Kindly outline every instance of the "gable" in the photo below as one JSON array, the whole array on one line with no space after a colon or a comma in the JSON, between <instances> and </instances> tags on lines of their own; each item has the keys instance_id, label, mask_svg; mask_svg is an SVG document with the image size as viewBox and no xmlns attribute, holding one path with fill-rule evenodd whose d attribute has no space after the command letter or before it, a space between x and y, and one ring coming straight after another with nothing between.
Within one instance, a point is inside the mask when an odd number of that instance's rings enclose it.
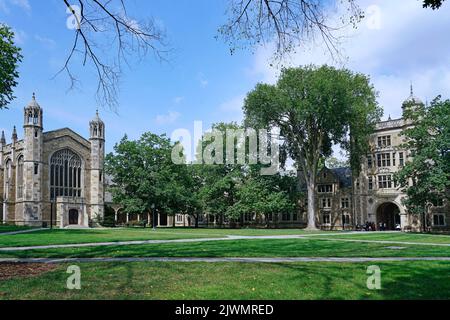
<instances>
[{"instance_id":1,"label":"gable","mask_svg":"<svg viewBox=\"0 0 450 320\"><path fill-rule=\"evenodd\" d=\"M57 130L44 133L44 143L49 143L54 142L60 140L60 141L69 140L78 144L88 149L90 149L90 142L86 139L72 130L68 128L65 128Z\"/></svg>"}]
</instances>

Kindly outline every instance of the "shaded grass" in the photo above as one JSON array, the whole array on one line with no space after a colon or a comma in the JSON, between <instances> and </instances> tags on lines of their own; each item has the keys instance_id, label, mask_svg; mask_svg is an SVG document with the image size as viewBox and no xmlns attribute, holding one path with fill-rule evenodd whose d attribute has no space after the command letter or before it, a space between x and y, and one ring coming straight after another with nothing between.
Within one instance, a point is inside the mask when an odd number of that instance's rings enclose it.
<instances>
[{"instance_id":1,"label":"shaded grass","mask_svg":"<svg viewBox=\"0 0 450 320\"><path fill-rule=\"evenodd\" d=\"M109 257L450 257L450 247L410 245L401 245L405 249L399 250L389 249L387 244L330 241L311 238L309 239L291 239L235 240L185 243L169 243L146 245L109 246L100 247L68 248L7 252L0 251L0 257L31 258L41 257L46 258Z\"/></svg>"},{"instance_id":2,"label":"shaded grass","mask_svg":"<svg viewBox=\"0 0 450 320\"><path fill-rule=\"evenodd\" d=\"M0 282L0 299L183 299L212 299L216 300L227 299L272 299L276 300L341 299L450 299L450 263L440 262L413 262L377 263L382 272L382 290L367 290L367 267L371 264L359 263L274 263L269 264L253 263L179 263L143 262L141 263L94 263L80 264L81 270L82 290L76 291L66 290L67 265L62 265L55 271L31 279L14 279Z\"/></svg>"},{"instance_id":3,"label":"shaded grass","mask_svg":"<svg viewBox=\"0 0 450 320\"><path fill-rule=\"evenodd\" d=\"M19 231L23 231L33 229L30 227L21 226L7 225L0 225L0 234L3 233L14 232Z\"/></svg>"}]
</instances>

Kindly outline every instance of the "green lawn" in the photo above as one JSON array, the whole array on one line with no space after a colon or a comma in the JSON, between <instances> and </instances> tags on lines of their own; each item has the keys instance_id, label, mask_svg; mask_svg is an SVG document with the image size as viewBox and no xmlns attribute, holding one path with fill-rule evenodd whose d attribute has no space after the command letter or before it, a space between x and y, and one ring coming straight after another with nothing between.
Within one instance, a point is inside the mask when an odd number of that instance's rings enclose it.
<instances>
[{"instance_id":1,"label":"green lawn","mask_svg":"<svg viewBox=\"0 0 450 320\"><path fill-rule=\"evenodd\" d=\"M410 242L433 243L441 243L450 244L450 235L436 235L428 234L406 233L389 233L372 232L368 233L364 233L358 234L353 233L351 234L347 233L342 233L337 235L333 235L333 239L347 239L370 240L395 241Z\"/></svg>"},{"instance_id":2,"label":"green lawn","mask_svg":"<svg viewBox=\"0 0 450 320\"><path fill-rule=\"evenodd\" d=\"M32 229L29 227L25 227L9 225L0 225L0 234L3 233L11 232L22 231Z\"/></svg>"},{"instance_id":3,"label":"green lawn","mask_svg":"<svg viewBox=\"0 0 450 320\"><path fill-rule=\"evenodd\" d=\"M77 257L396 257L450 257L450 247L414 245L401 245L402 250L389 249L390 245L385 244L346 242L311 238L309 239L291 239L235 240L204 242L180 243L169 243L145 245L112 246L75 248L43 249L27 251L5 252L0 252L0 258L10 257L27 258L47 257L52 258Z\"/></svg>"},{"instance_id":4,"label":"green lawn","mask_svg":"<svg viewBox=\"0 0 450 320\"><path fill-rule=\"evenodd\" d=\"M136 240L167 240L197 238L211 238L226 237L227 235L246 236L279 235L300 235L309 234L308 232L298 229L272 229L268 230L264 229L241 229L237 230L231 229L196 229L176 228L158 229L156 232L151 229L133 228L127 229L101 229L63 230L59 229L38 231L30 234L22 234L11 236L0 237L0 247L36 246L54 244L73 244L86 243L127 241Z\"/></svg>"},{"instance_id":5,"label":"green lawn","mask_svg":"<svg viewBox=\"0 0 450 320\"><path fill-rule=\"evenodd\" d=\"M288 263L266 264L224 263L166 263L146 262L144 263L110 263L80 264L81 270L82 291L71 291L66 289L67 266L62 265L56 270L34 278L0 281L0 299L188 299L273 299L277 300L306 299L450 299L450 263L440 262L376 263L382 269L381 278L382 290L374 291L366 289L367 267L371 264L355 263Z\"/></svg>"}]
</instances>

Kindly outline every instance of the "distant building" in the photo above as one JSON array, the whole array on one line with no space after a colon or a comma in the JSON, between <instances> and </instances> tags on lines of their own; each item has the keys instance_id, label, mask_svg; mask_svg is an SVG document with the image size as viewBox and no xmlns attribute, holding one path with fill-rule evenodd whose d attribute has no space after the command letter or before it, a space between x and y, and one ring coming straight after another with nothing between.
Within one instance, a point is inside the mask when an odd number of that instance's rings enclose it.
<instances>
[{"instance_id":1,"label":"distant building","mask_svg":"<svg viewBox=\"0 0 450 320\"><path fill-rule=\"evenodd\" d=\"M56 225L61 227L76 226L88 226L104 216L104 174L103 170L105 149L105 126L97 113L94 119L89 123L90 131L90 137L88 141L70 129L66 128L48 132L44 132L43 110L37 102L33 93L32 101L24 109L24 136L23 140L18 140L17 130L14 126L11 143L7 143L3 131L0 140L0 218L2 222L19 225L34 226L49 225L51 220Z\"/></svg>"}]
</instances>

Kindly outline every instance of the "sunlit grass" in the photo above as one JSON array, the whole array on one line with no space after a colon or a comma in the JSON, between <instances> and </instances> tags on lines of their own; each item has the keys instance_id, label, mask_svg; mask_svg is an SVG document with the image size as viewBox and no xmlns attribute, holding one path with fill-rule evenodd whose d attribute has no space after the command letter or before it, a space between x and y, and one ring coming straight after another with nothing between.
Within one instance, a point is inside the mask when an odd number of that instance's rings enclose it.
<instances>
[{"instance_id":1,"label":"sunlit grass","mask_svg":"<svg viewBox=\"0 0 450 320\"><path fill-rule=\"evenodd\" d=\"M382 270L381 290L367 290L367 263L279 263L275 264L249 263L168 263L144 262L142 263L111 263L81 264L81 291L66 289L66 282L68 275L66 271L67 266L62 266L57 270L35 278L0 281L0 299L213 299L217 300L228 299L273 299L277 300L306 299L450 299L450 282L448 278L450 264L443 262L414 262L376 263Z\"/></svg>"}]
</instances>

